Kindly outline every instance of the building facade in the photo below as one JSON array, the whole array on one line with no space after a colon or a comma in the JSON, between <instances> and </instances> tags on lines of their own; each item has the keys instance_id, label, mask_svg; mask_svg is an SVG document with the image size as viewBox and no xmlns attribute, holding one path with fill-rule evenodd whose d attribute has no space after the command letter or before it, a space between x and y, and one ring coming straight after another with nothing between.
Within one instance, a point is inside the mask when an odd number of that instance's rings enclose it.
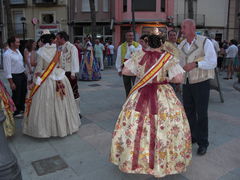
<instances>
[{"instance_id":1,"label":"building facade","mask_svg":"<svg viewBox=\"0 0 240 180\"><path fill-rule=\"evenodd\" d=\"M219 41L227 40L231 39L230 37L232 33L234 32L230 30L230 23L235 23L234 18L235 20L234 15L235 15L236 9L234 9L234 14L232 9L231 11L230 8L230 1L236 2L232 4L237 4L235 3L239 0L210 0L212 1L206 0L193 0L192 10L193 12L193 18L196 22L197 28L197 33L200 34L204 34L206 33L214 35L215 39ZM175 4L174 11L175 13L174 18L174 22L175 26L180 27L181 23L184 19L188 17L189 13L188 2L188 0L175 0ZM233 7L235 5L231 5L233 9Z\"/></svg>"},{"instance_id":2,"label":"building facade","mask_svg":"<svg viewBox=\"0 0 240 180\"><path fill-rule=\"evenodd\" d=\"M3 0L0 0L0 49L2 47L4 40L4 32L5 34L4 29L4 14L3 11L4 13L3 8L4 10L3 5Z\"/></svg>"},{"instance_id":3,"label":"building facade","mask_svg":"<svg viewBox=\"0 0 240 180\"><path fill-rule=\"evenodd\" d=\"M55 33L61 30L68 31L68 7L67 0L10 0L13 26L15 35L17 35L22 40L33 39L37 40L41 34L44 29L49 29L50 31ZM5 30L7 28L6 23L4 25Z\"/></svg>"},{"instance_id":4,"label":"building facade","mask_svg":"<svg viewBox=\"0 0 240 180\"><path fill-rule=\"evenodd\" d=\"M234 39L240 41L240 1L238 0L229 0L229 4L228 21L228 26L227 24L228 31L227 36L229 40Z\"/></svg>"},{"instance_id":5,"label":"building facade","mask_svg":"<svg viewBox=\"0 0 240 180\"><path fill-rule=\"evenodd\" d=\"M82 42L87 35L91 34L91 14L89 0L70 0L70 7L71 11L69 11L70 19L70 37L74 38L77 37L81 39ZM113 40L113 28L111 27L111 23L113 23L114 15L114 5L115 1L113 0L95 0L96 21L97 25L97 30L96 34L97 38L98 38L104 41Z\"/></svg>"},{"instance_id":6,"label":"building facade","mask_svg":"<svg viewBox=\"0 0 240 180\"><path fill-rule=\"evenodd\" d=\"M135 27L137 40L142 34L149 33L153 28L158 27L160 31L166 31L166 24L170 22L173 15L174 0L132 0L95 0L96 15L97 29L97 37L103 41L112 40L115 46L124 41L125 40L124 35L126 31L132 29L132 2L134 3L135 19L136 25ZM89 3L89 0L70 0L70 5L71 13L70 11L71 27L70 33L73 37L78 37L82 39L89 34L91 34L91 15Z\"/></svg>"},{"instance_id":7,"label":"building facade","mask_svg":"<svg viewBox=\"0 0 240 180\"><path fill-rule=\"evenodd\" d=\"M174 13L174 0L116 0L115 3L115 21L114 25L115 37L115 44L119 44L125 40L125 32L132 28L132 10L134 10L135 18L136 39L138 40L142 34L147 34L151 32L155 29L165 34L167 30L167 25L172 21Z\"/></svg>"}]
</instances>

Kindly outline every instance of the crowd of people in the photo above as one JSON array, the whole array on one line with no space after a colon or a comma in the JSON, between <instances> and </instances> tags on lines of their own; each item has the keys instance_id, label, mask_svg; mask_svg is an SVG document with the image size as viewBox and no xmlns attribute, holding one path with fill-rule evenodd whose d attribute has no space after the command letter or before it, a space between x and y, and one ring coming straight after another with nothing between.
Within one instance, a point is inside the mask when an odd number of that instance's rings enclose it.
<instances>
[{"instance_id":1,"label":"crowd of people","mask_svg":"<svg viewBox=\"0 0 240 180\"><path fill-rule=\"evenodd\" d=\"M110 40L104 45L96 38L94 46L91 40L91 36L86 36L82 44L79 38L75 38L73 44L69 42L69 37L67 33L63 31L53 34L46 30L44 30L39 40L35 42L31 39L26 41L24 50L20 53L20 39L14 36L9 38L4 50L3 60L5 76L9 83L10 88L12 91L12 99L1 81L0 83L1 97L4 100L1 106L5 111L7 119L4 123L4 128L6 136L13 136L15 132L15 125L14 118L23 117L23 133L33 137L44 138L55 136L62 137L75 132L79 129L81 123L80 104L80 96L78 88L78 80L85 80L89 81L102 79L100 71L104 69L103 59L107 59L109 67L113 65L114 46Z\"/></svg>"},{"instance_id":2,"label":"crowd of people","mask_svg":"<svg viewBox=\"0 0 240 180\"><path fill-rule=\"evenodd\" d=\"M196 35L196 26L194 21L186 18L181 24L181 33L184 39L179 45L177 41L177 32L173 30L168 31L167 41L159 34L142 35L138 42L134 41L134 35L132 31L126 32L126 41L118 46L115 64L118 74L122 77L126 95L126 100L122 108L113 131L112 143L110 155L110 161L119 167L121 171L128 173L149 174L159 177L184 172L190 163L192 155L192 144L198 144L197 154L201 156L206 154L209 145L208 136L208 106L210 90L209 80L214 78L214 70L217 66L220 71L227 70L226 80L232 79L234 70L239 70L239 47L235 40L218 44L214 39L200 35ZM1 107L5 110L6 119L4 126L6 136L13 136L15 129L14 117L23 116L23 134L37 138L63 137L77 132L81 124L80 99L78 84L78 80L101 80L101 73L104 69L104 62L106 58L108 66L114 65L114 47L111 41L104 44L97 38L93 44L90 36L85 37L83 44L79 38L75 38L73 44L69 42L68 34L63 31L53 34L46 30L37 42L31 40L27 41L23 55L19 50L20 40L16 37L9 37L8 46L4 54L4 70L6 78L12 91L12 99L1 81L0 86ZM177 94L182 83L182 98Z\"/></svg>"}]
</instances>

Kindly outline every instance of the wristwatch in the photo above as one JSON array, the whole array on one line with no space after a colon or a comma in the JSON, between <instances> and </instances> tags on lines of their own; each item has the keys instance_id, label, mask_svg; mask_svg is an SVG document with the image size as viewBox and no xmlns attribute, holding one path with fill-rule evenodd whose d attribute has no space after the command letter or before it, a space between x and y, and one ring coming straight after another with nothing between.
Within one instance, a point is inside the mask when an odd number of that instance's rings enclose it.
<instances>
[{"instance_id":1,"label":"wristwatch","mask_svg":"<svg viewBox=\"0 0 240 180\"><path fill-rule=\"evenodd\" d=\"M195 62L196 66L197 69L198 67L198 62Z\"/></svg>"}]
</instances>

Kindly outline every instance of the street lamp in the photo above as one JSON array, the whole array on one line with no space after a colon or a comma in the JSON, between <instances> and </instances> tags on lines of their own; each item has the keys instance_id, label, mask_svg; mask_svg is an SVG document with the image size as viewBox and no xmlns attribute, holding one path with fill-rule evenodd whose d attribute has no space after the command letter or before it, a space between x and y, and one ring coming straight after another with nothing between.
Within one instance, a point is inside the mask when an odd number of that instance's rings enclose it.
<instances>
[{"instance_id":1,"label":"street lamp","mask_svg":"<svg viewBox=\"0 0 240 180\"><path fill-rule=\"evenodd\" d=\"M21 17L22 26L23 32L23 41L25 41L25 28L26 18L25 17Z\"/></svg>"},{"instance_id":2,"label":"street lamp","mask_svg":"<svg viewBox=\"0 0 240 180\"><path fill-rule=\"evenodd\" d=\"M5 119L4 111L0 110L0 180L22 180L21 172L19 167L17 163L17 159L16 158L8 146L8 145L4 132L3 128L3 124L2 124Z\"/></svg>"},{"instance_id":3,"label":"street lamp","mask_svg":"<svg viewBox=\"0 0 240 180\"><path fill-rule=\"evenodd\" d=\"M132 29L134 36L134 41L136 41L136 36L135 23L135 11L134 0L131 0L131 4L132 6L131 10L132 14Z\"/></svg>"}]
</instances>

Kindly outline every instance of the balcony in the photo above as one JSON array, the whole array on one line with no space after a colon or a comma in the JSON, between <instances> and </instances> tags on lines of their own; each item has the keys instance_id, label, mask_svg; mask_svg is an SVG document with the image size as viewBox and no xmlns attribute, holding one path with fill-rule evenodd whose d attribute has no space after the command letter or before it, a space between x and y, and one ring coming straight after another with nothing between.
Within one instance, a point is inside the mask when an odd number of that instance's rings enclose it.
<instances>
[{"instance_id":1,"label":"balcony","mask_svg":"<svg viewBox=\"0 0 240 180\"><path fill-rule=\"evenodd\" d=\"M37 6L50 6L48 5L52 6L50 5L56 5L57 4L57 0L33 0L33 3Z\"/></svg>"},{"instance_id":2,"label":"balcony","mask_svg":"<svg viewBox=\"0 0 240 180\"><path fill-rule=\"evenodd\" d=\"M205 27L205 14L194 14L193 18L195 22L197 27ZM176 26L181 26L182 21L187 18L188 18L187 14L177 14L176 19Z\"/></svg>"},{"instance_id":3,"label":"balcony","mask_svg":"<svg viewBox=\"0 0 240 180\"><path fill-rule=\"evenodd\" d=\"M27 4L27 0L10 0L10 5L13 6L19 6L17 7L22 6L26 6Z\"/></svg>"}]
</instances>

